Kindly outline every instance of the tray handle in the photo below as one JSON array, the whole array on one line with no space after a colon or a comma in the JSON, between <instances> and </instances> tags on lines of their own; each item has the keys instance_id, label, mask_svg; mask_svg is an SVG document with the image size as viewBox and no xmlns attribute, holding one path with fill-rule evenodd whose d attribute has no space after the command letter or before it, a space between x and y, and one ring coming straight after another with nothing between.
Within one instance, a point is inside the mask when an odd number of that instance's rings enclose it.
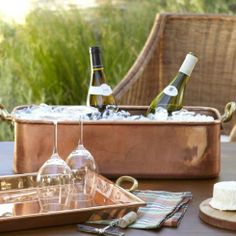
<instances>
[{"instance_id":1,"label":"tray handle","mask_svg":"<svg viewBox=\"0 0 236 236\"><path fill-rule=\"evenodd\" d=\"M235 112L236 108L236 102L230 102L228 103L227 103L224 110L224 114L221 117L221 121L224 123L230 121L232 117L234 112Z\"/></svg>"},{"instance_id":2,"label":"tray handle","mask_svg":"<svg viewBox=\"0 0 236 236\"><path fill-rule=\"evenodd\" d=\"M12 121L12 117L5 107L3 106L5 105L0 104L0 121Z\"/></svg>"},{"instance_id":3,"label":"tray handle","mask_svg":"<svg viewBox=\"0 0 236 236\"><path fill-rule=\"evenodd\" d=\"M138 181L134 178L130 176L122 176L120 177L116 180L116 185L120 186L121 188L122 183L126 182L130 182L134 184L129 188L131 189L125 189L130 192L134 191L138 189Z\"/></svg>"}]
</instances>

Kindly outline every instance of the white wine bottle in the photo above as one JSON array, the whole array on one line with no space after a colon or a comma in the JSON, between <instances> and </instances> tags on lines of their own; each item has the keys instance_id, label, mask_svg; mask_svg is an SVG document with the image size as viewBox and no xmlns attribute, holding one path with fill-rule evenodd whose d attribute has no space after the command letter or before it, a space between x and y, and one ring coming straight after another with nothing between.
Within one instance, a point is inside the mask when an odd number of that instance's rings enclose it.
<instances>
[{"instance_id":1,"label":"white wine bottle","mask_svg":"<svg viewBox=\"0 0 236 236\"><path fill-rule=\"evenodd\" d=\"M155 113L157 107L161 107L164 108L170 113L174 111L179 110L183 107L183 98L186 85L196 64L198 60L199 59L190 52L186 56L186 57L177 74L167 87L157 95L151 103L147 111L147 114L151 113Z\"/></svg>"},{"instance_id":2,"label":"white wine bottle","mask_svg":"<svg viewBox=\"0 0 236 236\"><path fill-rule=\"evenodd\" d=\"M111 87L106 83L106 79L102 62L102 59L100 47L96 46L94 46L89 48L90 55L91 69L91 77L89 91L88 89L87 104L88 106L92 106L98 108L100 112L104 111L107 105L117 105L113 96Z\"/></svg>"}]
</instances>

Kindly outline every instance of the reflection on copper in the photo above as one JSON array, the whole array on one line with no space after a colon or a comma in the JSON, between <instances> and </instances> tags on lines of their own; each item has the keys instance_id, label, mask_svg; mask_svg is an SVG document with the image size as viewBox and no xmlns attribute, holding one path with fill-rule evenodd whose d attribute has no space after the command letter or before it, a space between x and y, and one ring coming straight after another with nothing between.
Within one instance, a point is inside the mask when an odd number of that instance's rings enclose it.
<instances>
[{"instance_id":1,"label":"reflection on copper","mask_svg":"<svg viewBox=\"0 0 236 236\"><path fill-rule=\"evenodd\" d=\"M32 173L30 174L26 174L7 176L1 176L0 179L0 232L7 231L40 227L76 223L82 223L90 219L106 219L113 218L117 216L121 216L131 210L137 211L138 207L146 204L144 202L132 194L117 186L102 176L96 174L96 182L91 181L94 185L95 189L95 193L92 198L86 198L81 194L72 193L70 200L69 208L66 210L53 209L56 211L46 212L42 212L39 203L36 184L36 173ZM31 225L27 224L29 217L31 220ZM4 225L1 221L4 220Z\"/></svg>"},{"instance_id":2,"label":"reflection on copper","mask_svg":"<svg viewBox=\"0 0 236 236\"><path fill-rule=\"evenodd\" d=\"M18 216L38 214L40 212L40 208L38 202L39 201L31 201L29 202L24 202L18 203L14 203L13 210L13 214L14 216Z\"/></svg>"}]
</instances>

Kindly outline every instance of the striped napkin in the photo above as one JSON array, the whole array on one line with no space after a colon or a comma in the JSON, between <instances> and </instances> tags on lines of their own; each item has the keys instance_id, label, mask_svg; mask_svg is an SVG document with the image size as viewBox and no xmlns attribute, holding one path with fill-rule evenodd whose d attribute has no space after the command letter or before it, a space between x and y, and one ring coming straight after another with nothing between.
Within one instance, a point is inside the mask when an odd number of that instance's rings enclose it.
<instances>
[{"instance_id":1,"label":"striped napkin","mask_svg":"<svg viewBox=\"0 0 236 236\"><path fill-rule=\"evenodd\" d=\"M138 212L138 218L135 223L132 224L128 227L132 228L147 229L159 228L163 226L172 227L176 227L178 226L186 211L189 203L192 198L191 192L177 192L155 191L147 190L145 191L138 191L132 192L137 196L146 202L147 205L139 208Z\"/></svg>"},{"instance_id":2,"label":"striped napkin","mask_svg":"<svg viewBox=\"0 0 236 236\"><path fill-rule=\"evenodd\" d=\"M181 221L188 207L189 203L192 198L191 192L173 192L159 191L144 190L140 191L136 191L132 192L132 193L146 202L146 206L139 208L137 212L138 216L137 220L132 224L128 226L129 228L144 229L151 229L163 227L163 226L168 227L177 227ZM100 221L93 221L88 223L105 224L109 224L110 221L106 220L102 220Z\"/></svg>"}]
</instances>

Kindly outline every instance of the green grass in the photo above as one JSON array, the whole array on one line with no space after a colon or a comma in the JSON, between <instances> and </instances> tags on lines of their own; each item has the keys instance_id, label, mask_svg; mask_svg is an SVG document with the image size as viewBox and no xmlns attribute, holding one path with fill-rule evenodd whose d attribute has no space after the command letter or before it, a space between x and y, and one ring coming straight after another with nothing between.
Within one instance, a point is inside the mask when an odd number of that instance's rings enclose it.
<instances>
[{"instance_id":1,"label":"green grass","mask_svg":"<svg viewBox=\"0 0 236 236\"><path fill-rule=\"evenodd\" d=\"M0 43L0 100L10 111L17 105L38 103L57 104L85 104L86 97L90 76L90 70L88 48L92 45L98 45L102 46L105 70L109 84L113 87L121 80L133 63L143 46L151 29L156 13L167 12L191 12L202 13L206 12L234 14L236 6L233 0L168 0L148 0L144 1L139 0L119 1L114 5L107 1L99 1L99 7L83 10L72 7L67 10L59 9L55 11L37 8L29 14L24 25L8 24L1 20L0 27L3 39ZM13 140L12 128L5 124L0 123L0 140Z\"/></svg>"}]
</instances>

